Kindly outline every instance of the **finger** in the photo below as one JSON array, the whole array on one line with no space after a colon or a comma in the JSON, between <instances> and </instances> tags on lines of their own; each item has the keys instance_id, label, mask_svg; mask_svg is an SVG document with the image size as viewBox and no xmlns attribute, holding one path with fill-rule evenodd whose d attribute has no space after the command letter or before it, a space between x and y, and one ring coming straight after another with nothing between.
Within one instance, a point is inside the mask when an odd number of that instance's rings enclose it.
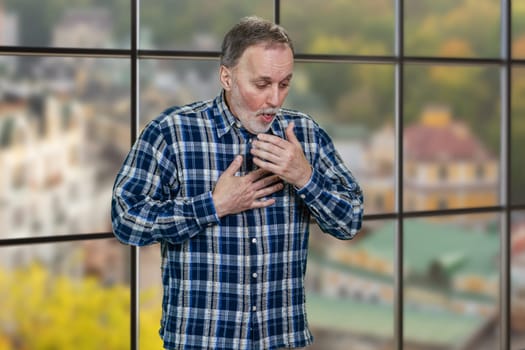
<instances>
[{"instance_id":1,"label":"finger","mask_svg":"<svg viewBox=\"0 0 525 350\"><path fill-rule=\"evenodd\" d=\"M294 122L291 122L287 127L285 131L288 141L295 144L300 144L293 130L294 130L295 124Z\"/></svg>"},{"instance_id":2,"label":"finger","mask_svg":"<svg viewBox=\"0 0 525 350\"><path fill-rule=\"evenodd\" d=\"M279 152L273 149L252 148L251 153L254 157L254 161L256 158L260 159L274 163L279 160L279 154L283 154L283 150L279 151Z\"/></svg>"},{"instance_id":3,"label":"finger","mask_svg":"<svg viewBox=\"0 0 525 350\"><path fill-rule=\"evenodd\" d=\"M256 189L261 189L269 186L280 181L281 181L280 177L276 175L270 175L272 176L267 176L260 179L255 183L256 187Z\"/></svg>"},{"instance_id":4,"label":"finger","mask_svg":"<svg viewBox=\"0 0 525 350\"><path fill-rule=\"evenodd\" d=\"M257 136L257 140L252 144L255 146L259 145L257 146L261 147L265 145L270 145L280 148L278 149L282 149L286 147L287 141L280 137L269 134L258 134Z\"/></svg>"},{"instance_id":5,"label":"finger","mask_svg":"<svg viewBox=\"0 0 525 350\"><path fill-rule=\"evenodd\" d=\"M251 206L251 209L262 208L264 208L272 205L275 204L275 199L271 198L270 199L258 200L254 201Z\"/></svg>"},{"instance_id":6,"label":"finger","mask_svg":"<svg viewBox=\"0 0 525 350\"><path fill-rule=\"evenodd\" d=\"M277 183L276 183L271 186L267 186L259 190L258 190L256 194L257 198L262 198L270 195L283 189L284 188L284 184L281 182Z\"/></svg>"},{"instance_id":7,"label":"finger","mask_svg":"<svg viewBox=\"0 0 525 350\"><path fill-rule=\"evenodd\" d=\"M261 168L259 168L255 170L247 174L247 175L252 182L255 182L260 179L263 178L267 177L270 173L269 171Z\"/></svg>"},{"instance_id":8,"label":"finger","mask_svg":"<svg viewBox=\"0 0 525 350\"><path fill-rule=\"evenodd\" d=\"M270 173L277 174L275 175L280 175L279 168L276 164L266 160L256 157L254 157L253 160L254 164L258 166L261 169L263 169Z\"/></svg>"},{"instance_id":9,"label":"finger","mask_svg":"<svg viewBox=\"0 0 525 350\"><path fill-rule=\"evenodd\" d=\"M234 159L230 164L226 170L225 169L224 173L234 176L236 172L240 169L242 165L242 161L243 157L240 155L239 155L234 158Z\"/></svg>"},{"instance_id":10,"label":"finger","mask_svg":"<svg viewBox=\"0 0 525 350\"><path fill-rule=\"evenodd\" d=\"M272 161L279 158L288 149L291 144L290 142L284 139L275 136L269 135L269 137L262 139L257 140L253 142L253 146L251 149L251 154L260 158ZM270 154L274 159L269 158Z\"/></svg>"}]
</instances>

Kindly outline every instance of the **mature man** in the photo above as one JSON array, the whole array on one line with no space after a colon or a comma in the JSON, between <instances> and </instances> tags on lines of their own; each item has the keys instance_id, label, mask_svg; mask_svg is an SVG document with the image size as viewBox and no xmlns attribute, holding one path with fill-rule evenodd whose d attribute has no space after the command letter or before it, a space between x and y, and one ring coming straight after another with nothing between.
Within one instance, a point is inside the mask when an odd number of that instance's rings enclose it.
<instances>
[{"instance_id":1,"label":"mature man","mask_svg":"<svg viewBox=\"0 0 525 350\"><path fill-rule=\"evenodd\" d=\"M340 239L351 239L362 226L363 198L360 187L341 159L328 135L306 114L281 108L289 90L294 64L292 41L282 27L256 17L248 17L233 27L223 40L219 78L223 89L215 99L168 109L147 125L131 150L116 179L112 204L112 221L115 237L127 244L141 246L157 242L161 244L164 297L160 334L166 349L272 349L305 347L313 341L306 319L304 283L311 216L324 231Z\"/></svg>"}]
</instances>

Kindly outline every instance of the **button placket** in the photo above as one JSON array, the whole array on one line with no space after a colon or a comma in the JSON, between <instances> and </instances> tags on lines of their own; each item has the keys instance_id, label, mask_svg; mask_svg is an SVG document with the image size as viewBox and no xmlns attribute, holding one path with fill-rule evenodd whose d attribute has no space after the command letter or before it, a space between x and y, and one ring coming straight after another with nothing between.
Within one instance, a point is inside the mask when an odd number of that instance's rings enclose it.
<instances>
[{"instance_id":1,"label":"button placket","mask_svg":"<svg viewBox=\"0 0 525 350\"><path fill-rule=\"evenodd\" d=\"M254 237L255 232L252 232L249 238L250 246L251 264L250 273L251 279L252 297L253 295L252 304L252 312L256 312L258 310L257 303L257 296L256 298L258 287L257 288L258 277L257 252L257 248L258 241L257 237Z\"/></svg>"}]
</instances>

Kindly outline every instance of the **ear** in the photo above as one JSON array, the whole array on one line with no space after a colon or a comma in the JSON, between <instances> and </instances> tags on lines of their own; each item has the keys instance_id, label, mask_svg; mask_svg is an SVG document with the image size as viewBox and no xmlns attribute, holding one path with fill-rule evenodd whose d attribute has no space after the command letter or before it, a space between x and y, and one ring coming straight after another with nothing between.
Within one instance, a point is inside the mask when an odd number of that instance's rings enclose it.
<instances>
[{"instance_id":1,"label":"ear","mask_svg":"<svg viewBox=\"0 0 525 350\"><path fill-rule=\"evenodd\" d=\"M231 89L232 83L232 79L231 70L225 66L221 64L219 74L220 82L224 90L228 91Z\"/></svg>"}]
</instances>

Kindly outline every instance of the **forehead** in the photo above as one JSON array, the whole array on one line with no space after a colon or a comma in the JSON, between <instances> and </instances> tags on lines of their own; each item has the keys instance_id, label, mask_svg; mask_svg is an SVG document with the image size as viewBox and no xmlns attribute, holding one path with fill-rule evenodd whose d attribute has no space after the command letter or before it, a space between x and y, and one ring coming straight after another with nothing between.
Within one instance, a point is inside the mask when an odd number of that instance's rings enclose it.
<instances>
[{"instance_id":1,"label":"forehead","mask_svg":"<svg viewBox=\"0 0 525 350\"><path fill-rule=\"evenodd\" d=\"M294 61L293 57L293 53L289 46L285 44L276 44L270 45L266 43L262 43L248 47L241 56L236 68L241 72L256 76L275 78L282 78L291 74L293 70L293 65Z\"/></svg>"}]
</instances>

